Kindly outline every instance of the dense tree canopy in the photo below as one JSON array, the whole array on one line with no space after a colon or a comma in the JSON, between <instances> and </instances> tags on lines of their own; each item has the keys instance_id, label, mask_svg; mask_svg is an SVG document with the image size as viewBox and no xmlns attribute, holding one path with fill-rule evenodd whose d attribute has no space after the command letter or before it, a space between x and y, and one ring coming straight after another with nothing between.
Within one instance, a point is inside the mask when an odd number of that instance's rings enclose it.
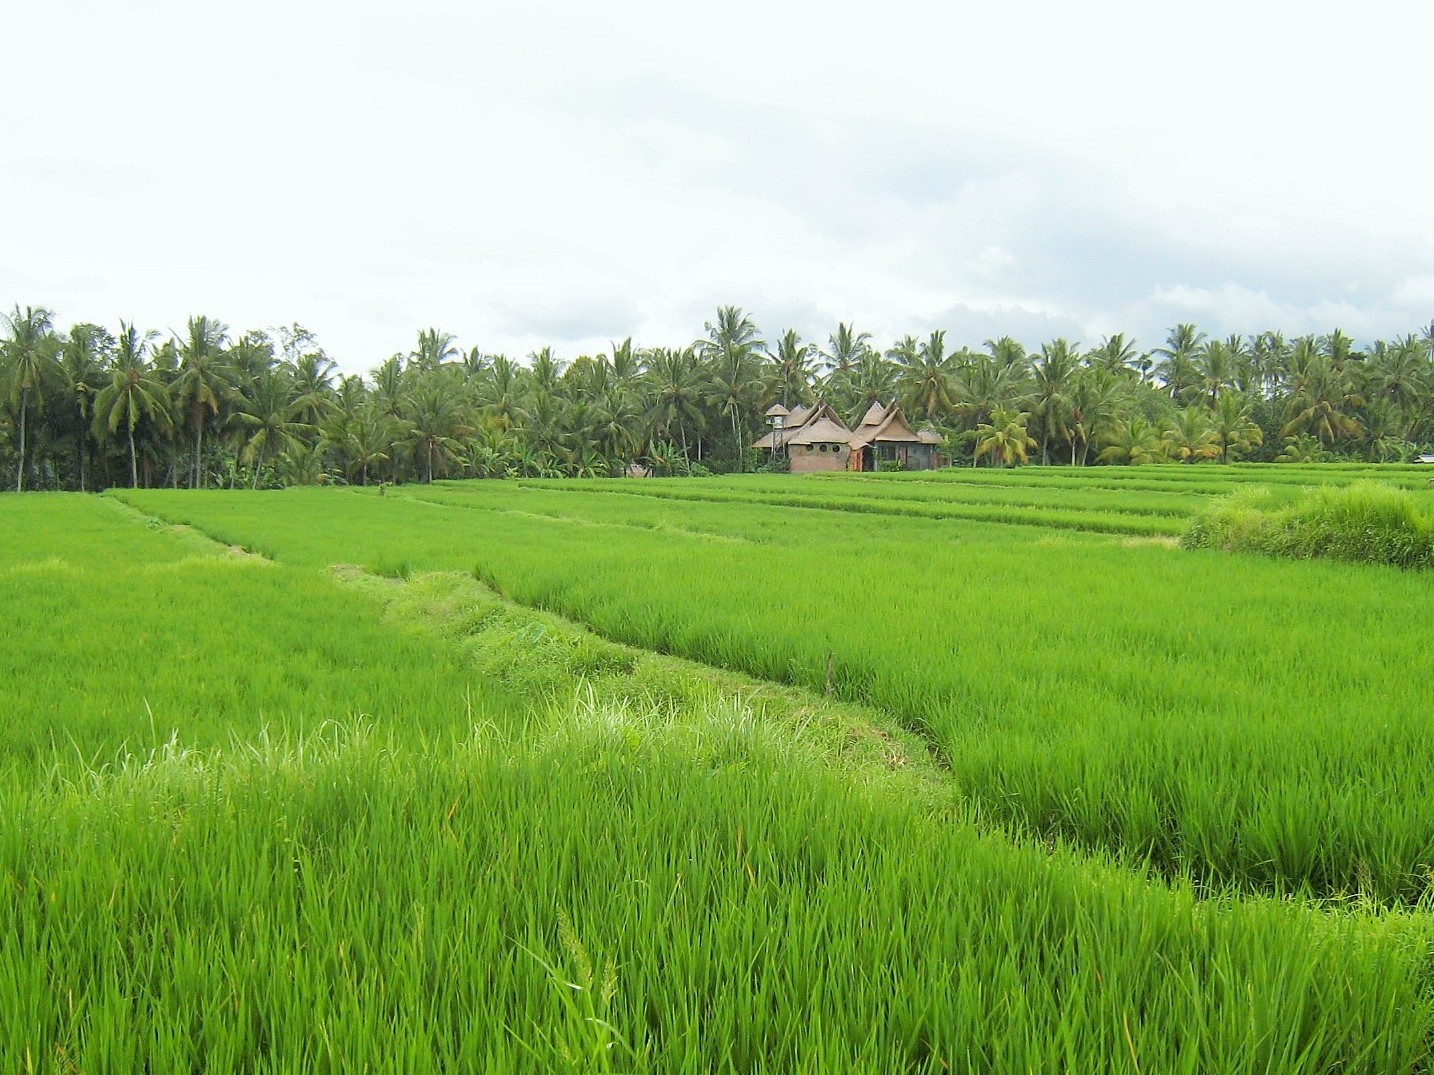
<instances>
[{"instance_id":1,"label":"dense tree canopy","mask_svg":"<svg viewBox=\"0 0 1434 1075\"><path fill-rule=\"evenodd\" d=\"M975 347L953 346L941 330L895 340L884 350L850 322L837 325L825 342L804 340L791 328L767 336L745 310L723 306L696 340L667 347L615 342L607 353L564 360L545 347L519 359L462 346L451 334L431 327L418 332L411 353L392 355L364 377L345 375L301 324L237 334L219 320L197 315L170 337L121 321L117 333L87 322L60 331L50 310L16 306L0 319L0 479L12 489L91 489L113 484L264 487L330 482L427 481L446 476L591 476L624 474L634 463L672 474L752 468L762 462L746 447L766 428L765 409L825 399L854 422L874 402L899 401L912 420L945 433L952 461L970 465L1194 463L1238 460L1407 459L1434 442L1434 327L1362 347L1341 331L1289 339L1275 330L1215 339L1194 324L1179 324L1149 352L1119 333L1087 349L1063 338L1028 346L1006 335Z\"/></svg>"}]
</instances>

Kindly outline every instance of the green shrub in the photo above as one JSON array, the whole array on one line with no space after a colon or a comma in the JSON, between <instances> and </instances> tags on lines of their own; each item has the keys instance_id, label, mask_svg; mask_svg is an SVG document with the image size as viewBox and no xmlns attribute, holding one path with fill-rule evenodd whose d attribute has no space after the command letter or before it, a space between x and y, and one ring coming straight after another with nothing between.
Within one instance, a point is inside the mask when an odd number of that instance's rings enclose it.
<instances>
[{"instance_id":1,"label":"green shrub","mask_svg":"<svg viewBox=\"0 0 1434 1075\"><path fill-rule=\"evenodd\" d=\"M1181 539L1186 548L1211 547L1233 552L1247 551L1298 559L1330 559L1392 565L1407 568L1426 568L1434 564L1434 520L1422 510L1414 493L1373 482L1360 482L1344 487L1325 487L1310 491L1291 502L1266 489L1245 490L1218 500L1203 512Z\"/></svg>"}]
</instances>

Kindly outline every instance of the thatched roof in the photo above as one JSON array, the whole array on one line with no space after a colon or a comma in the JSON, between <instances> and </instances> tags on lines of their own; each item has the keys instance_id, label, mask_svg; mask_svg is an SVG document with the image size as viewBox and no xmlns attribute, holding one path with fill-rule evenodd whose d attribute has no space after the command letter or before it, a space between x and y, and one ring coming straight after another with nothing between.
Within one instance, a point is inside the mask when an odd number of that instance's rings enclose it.
<instances>
[{"instance_id":1,"label":"thatched roof","mask_svg":"<svg viewBox=\"0 0 1434 1075\"><path fill-rule=\"evenodd\" d=\"M846 425L823 416L804 426L785 439L785 444L808 445L818 443L830 443L851 444L853 435Z\"/></svg>"},{"instance_id":2,"label":"thatched roof","mask_svg":"<svg viewBox=\"0 0 1434 1075\"><path fill-rule=\"evenodd\" d=\"M864 423L853 436L853 444L864 445L876 442L894 443L892 442L922 443L921 437L910 427L899 407L893 405L886 413L879 425L872 426Z\"/></svg>"},{"instance_id":3,"label":"thatched roof","mask_svg":"<svg viewBox=\"0 0 1434 1075\"><path fill-rule=\"evenodd\" d=\"M819 405L799 405L788 412L785 424L788 428L796 428L810 419L817 410Z\"/></svg>"},{"instance_id":4,"label":"thatched roof","mask_svg":"<svg viewBox=\"0 0 1434 1075\"><path fill-rule=\"evenodd\" d=\"M868 426L875 427L880 426L887 416L887 408L879 402L873 402L867 411L860 424L859 428Z\"/></svg>"},{"instance_id":5,"label":"thatched roof","mask_svg":"<svg viewBox=\"0 0 1434 1075\"><path fill-rule=\"evenodd\" d=\"M823 400L811 405L797 407L786 413L783 429L773 432L769 431L753 443L752 447L759 449L774 449L788 444L833 443L849 443L850 431L835 410ZM821 426L823 435L811 437L806 435L816 426ZM839 431L839 435L830 435L833 425ZM775 405L768 412L768 416L781 405Z\"/></svg>"}]
</instances>

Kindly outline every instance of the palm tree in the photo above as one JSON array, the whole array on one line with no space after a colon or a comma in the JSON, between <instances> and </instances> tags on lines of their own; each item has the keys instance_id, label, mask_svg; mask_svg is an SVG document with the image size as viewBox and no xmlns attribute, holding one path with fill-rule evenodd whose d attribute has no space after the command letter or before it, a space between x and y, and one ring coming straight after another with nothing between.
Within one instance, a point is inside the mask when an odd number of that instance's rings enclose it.
<instances>
[{"instance_id":1,"label":"palm tree","mask_svg":"<svg viewBox=\"0 0 1434 1075\"><path fill-rule=\"evenodd\" d=\"M292 394L292 409L294 419L316 428L335 408L333 378L338 369L337 363L321 352L306 352L287 364L289 388Z\"/></svg>"},{"instance_id":2,"label":"palm tree","mask_svg":"<svg viewBox=\"0 0 1434 1075\"><path fill-rule=\"evenodd\" d=\"M1005 373L1008 380L1018 381L1024 377L1028 363L1028 355L1023 345L1007 334L997 339L987 339L983 343L996 370Z\"/></svg>"},{"instance_id":3,"label":"palm tree","mask_svg":"<svg viewBox=\"0 0 1434 1075\"><path fill-rule=\"evenodd\" d=\"M462 358L462 353L456 343L456 338L451 334L432 327L419 332L417 346L411 357L413 363L419 370L432 371L449 360Z\"/></svg>"},{"instance_id":4,"label":"palm tree","mask_svg":"<svg viewBox=\"0 0 1434 1075\"><path fill-rule=\"evenodd\" d=\"M500 354L492 357L490 365L478 382L475 393L475 402L480 411L500 429L505 431L521 423L525 415L522 404L523 388L520 367L505 355Z\"/></svg>"},{"instance_id":5,"label":"palm tree","mask_svg":"<svg viewBox=\"0 0 1434 1075\"><path fill-rule=\"evenodd\" d=\"M758 366L758 356L764 351L764 343L754 322L736 306L719 307L717 321L704 323L707 339L696 344L708 365L711 384L709 399L730 422L735 456L739 469L745 469L746 446L741 431L743 421L765 390Z\"/></svg>"},{"instance_id":6,"label":"palm tree","mask_svg":"<svg viewBox=\"0 0 1434 1075\"><path fill-rule=\"evenodd\" d=\"M1412 335L1407 335L1386 346L1381 340L1373 349L1364 368L1370 404L1376 399L1384 401L1398 414L1405 417L1404 439L1411 440L1423 418L1431 392L1431 373L1427 348L1423 341Z\"/></svg>"},{"instance_id":7,"label":"palm tree","mask_svg":"<svg viewBox=\"0 0 1434 1075\"><path fill-rule=\"evenodd\" d=\"M1341 437L1361 436L1364 428L1353 415L1365 403L1344 363L1348 356L1337 361L1334 350L1321 346L1308 336L1295 341L1290 363L1291 384L1285 407L1286 420L1281 433L1286 437L1305 432L1312 433L1325 448Z\"/></svg>"},{"instance_id":8,"label":"palm tree","mask_svg":"<svg viewBox=\"0 0 1434 1075\"><path fill-rule=\"evenodd\" d=\"M853 368L865 354L872 350L870 344L871 334L866 332L856 332L850 323L839 322L837 330L829 336L829 349L819 353L828 374L843 373Z\"/></svg>"},{"instance_id":9,"label":"palm tree","mask_svg":"<svg viewBox=\"0 0 1434 1075\"><path fill-rule=\"evenodd\" d=\"M854 365L844 370L833 371L824 385L824 392L835 407L856 422L874 403L884 403L894 399L897 391L898 368L874 349L868 349L858 359Z\"/></svg>"},{"instance_id":10,"label":"palm tree","mask_svg":"<svg viewBox=\"0 0 1434 1075\"><path fill-rule=\"evenodd\" d=\"M78 324L73 326L61 344L59 356L59 368L68 408L67 423L76 442L79 488L82 492L87 490L87 464L90 452L95 397L102 379L109 354L113 349L113 339L103 327L91 324Z\"/></svg>"},{"instance_id":11,"label":"palm tree","mask_svg":"<svg viewBox=\"0 0 1434 1075\"><path fill-rule=\"evenodd\" d=\"M1296 436L1285 437L1284 449L1276 458L1276 462L1307 463L1322 462L1327 460L1330 454L1317 437L1309 433L1301 433Z\"/></svg>"},{"instance_id":12,"label":"palm tree","mask_svg":"<svg viewBox=\"0 0 1434 1075\"><path fill-rule=\"evenodd\" d=\"M1216 339L1206 342L1197 350L1190 363L1190 372L1193 376L1193 380L1186 390L1187 394L1198 399L1208 407L1213 408L1223 393L1234 385L1237 378L1241 356L1236 336L1236 346L1232 347L1230 341Z\"/></svg>"},{"instance_id":13,"label":"palm tree","mask_svg":"<svg viewBox=\"0 0 1434 1075\"><path fill-rule=\"evenodd\" d=\"M44 308L26 307L23 312L17 304L11 314L2 316L9 339L0 343L0 355L4 360L11 401L18 406L18 459L15 491L23 491L26 466L27 436L27 418L31 400L35 400L37 410L42 410L45 391L58 374L56 359L58 342L53 335L52 313Z\"/></svg>"},{"instance_id":14,"label":"palm tree","mask_svg":"<svg viewBox=\"0 0 1434 1075\"><path fill-rule=\"evenodd\" d=\"M528 392L535 398L542 395L550 395L557 391L559 381L563 373L563 364L554 355L551 347L546 346L529 354L528 380Z\"/></svg>"},{"instance_id":15,"label":"palm tree","mask_svg":"<svg viewBox=\"0 0 1434 1075\"><path fill-rule=\"evenodd\" d=\"M392 420L372 406L365 406L358 410L344 432L343 447L352 467L358 471L361 485L367 485L371 468L387 460L389 456L386 450L392 442L391 426Z\"/></svg>"},{"instance_id":16,"label":"palm tree","mask_svg":"<svg viewBox=\"0 0 1434 1075\"><path fill-rule=\"evenodd\" d=\"M647 417L651 439L671 439L675 432L680 443L684 462L690 463L687 433L689 425L699 429L702 418L701 404L705 393L705 375L692 347L680 349L656 348L647 353L645 375L650 395Z\"/></svg>"},{"instance_id":17,"label":"palm tree","mask_svg":"<svg viewBox=\"0 0 1434 1075\"><path fill-rule=\"evenodd\" d=\"M1053 433L1064 439L1072 437L1069 425L1073 390L1080 367L1078 351L1062 337L1041 346L1041 355L1034 362L1034 387L1031 413L1040 423L1041 434L1040 443L1043 465L1049 465L1049 443Z\"/></svg>"},{"instance_id":18,"label":"palm tree","mask_svg":"<svg viewBox=\"0 0 1434 1075\"><path fill-rule=\"evenodd\" d=\"M774 377L783 407L809 402L811 393L811 385L814 374L813 362L817 354L815 344L803 343L795 330L789 328L779 339L776 352L772 357L774 365Z\"/></svg>"},{"instance_id":19,"label":"palm tree","mask_svg":"<svg viewBox=\"0 0 1434 1075\"><path fill-rule=\"evenodd\" d=\"M326 466L329 444L321 440L309 445L299 440L293 440L279 462L280 481L286 485L312 486L325 484L330 477Z\"/></svg>"},{"instance_id":20,"label":"palm tree","mask_svg":"<svg viewBox=\"0 0 1434 1075\"><path fill-rule=\"evenodd\" d=\"M1123 377L1143 380L1148 369L1149 358L1139 352L1134 340L1127 340L1124 334L1119 332L1104 338L1100 345L1087 353L1086 358L1090 366Z\"/></svg>"},{"instance_id":21,"label":"palm tree","mask_svg":"<svg viewBox=\"0 0 1434 1075\"><path fill-rule=\"evenodd\" d=\"M1221 397L1214 410L1212 430L1221 463L1227 463L1255 446L1263 443L1263 431L1251 416L1250 404L1245 398L1233 393L1227 393Z\"/></svg>"},{"instance_id":22,"label":"palm tree","mask_svg":"<svg viewBox=\"0 0 1434 1075\"><path fill-rule=\"evenodd\" d=\"M135 431L142 419L147 419L151 425L165 432L173 431L173 422L170 410L170 393L167 384L149 364L148 351L158 332L140 333L133 324L121 320L114 361L108 385L101 390L95 402L95 427L112 435L122 422L126 425L132 488L138 488L138 473Z\"/></svg>"},{"instance_id":23,"label":"palm tree","mask_svg":"<svg viewBox=\"0 0 1434 1075\"><path fill-rule=\"evenodd\" d=\"M287 447L305 434L315 432L317 427L295 419L299 408L293 398L293 386L290 374L282 369L266 371L257 378L237 415L239 422L250 431L242 444L242 457L254 465L252 488L257 489L266 458L270 453L281 454Z\"/></svg>"},{"instance_id":24,"label":"palm tree","mask_svg":"<svg viewBox=\"0 0 1434 1075\"><path fill-rule=\"evenodd\" d=\"M1098 370L1086 368L1076 379L1070 400L1071 464L1077 464L1077 445L1081 450L1081 461L1087 461L1090 445L1101 440L1110 426L1126 404L1129 385L1125 378Z\"/></svg>"},{"instance_id":25,"label":"palm tree","mask_svg":"<svg viewBox=\"0 0 1434 1075\"><path fill-rule=\"evenodd\" d=\"M1012 463L1019 465L1028 461L1028 451L1036 446L1036 441L1027 434L1027 425L1030 415L1025 412L1013 412L1003 407L996 407L988 423L978 425L975 431L976 445L971 466L975 467L983 455L989 455L995 465L1003 468Z\"/></svg>"},{"instance_id":26,"label":"palm tree","mask_svg":"<svg viewBox=\"0 0 1434 1075\"><path fill-rule=\"evenodd\" d=\"M1280 332L1266 331L1253 337L1249 348L1251 381L1262 397L1267 399L1289 361L1290 346Z\"/></svg>"},{"instance_id":27,"label":"palm tree","mask_svg":"<svg viewBox=\"0 0 1434 1075\"><path fill-rule=\"evenodd\" d=\"M945 330L932 331L927 340L917 344L910 335L886 353L895 364L895 386L904 408L916 419L935 422L949 414L953 406L954 377L953 358L945 352Z\"/></svg>"},{"instance_id":28,"label":"palm tree","mask_svg":"<svg viewBox=\"0 0 1434 1075\"><path fill-rule=\"evenodd\" d=\"M1159 429L1149 421L1138 415L1132 415L1126 420L1118 423L1102 438L1106 446L1097 456L1098 462L1137 465L1159 461L1165 458L1166 442Z\"/></svg>"},{"instance_id":29,"label":"palm tree","mask_svg":"<svg viewBox=\"0 0 1434 1075\"><path fill-rule=\"evenodd\" d=\"M1180 323L1170 330L1164 347L1156 348L1152 354L1163 356L1154 368L1171 397L1177 400L1183 400L1185 394L1196 379L1195 357L1207 338L1193 323Z\"/></svg>"},{"instance_id":30,"label":"palm tree","mask_svg":"<svg viewBox=\"0 0 1434 1075\"><path fill-rule=\"evenodd\" d=\"M459 439L465 432L463 419L455 393L440 375L429 374L421 379L410 396L407 417L413 440L424 461L424 483L431 483L435 461L446 463L455 458L462 447Z\"/></svg>"},{"instance_id":31,"label":"palm tree","mask_svg":"<svg viewBox=\"0 0 1434 1075\"><path fill-rule=\"evenodd\" d=\"M225 360L228 326L200 314L188 319L186 335L179 343L180 367L173 389L177 405L187 412L195 437L191 487L198 490L200 483L204 431L206 415L217 415L223 402L232 394L234 371Z\"/></svg>"},{"instance_id":32,"label":"palm tree","mask_svg":"<svg viewBox=\"0 0 1434 1075\"><path fill-rule=\"evenodd\" d=\"M1178 412L1167 434L1166 439L1170 451L1179 461L1187 462L1208 459L1221 455L1221 448L1218 443L1209 412L1201 406L1192 405Z\"/></svg>"},{"instance_id":33,"label":"palm tree","mask_svg":"<svg viewBox=\"0 0 1434 1075\"><path fill-rule=\"evenodd\" d=\"M967 354L965 362L955 374L953 395L955 412L970 429L988 423L998 408L1012 409L1023 396L1026 373L1026 357L1023 347L1018 360L1005 343L1008 337L1001 341L986 341L992 349L991 355Z\"/></svg>"}]
</instances>

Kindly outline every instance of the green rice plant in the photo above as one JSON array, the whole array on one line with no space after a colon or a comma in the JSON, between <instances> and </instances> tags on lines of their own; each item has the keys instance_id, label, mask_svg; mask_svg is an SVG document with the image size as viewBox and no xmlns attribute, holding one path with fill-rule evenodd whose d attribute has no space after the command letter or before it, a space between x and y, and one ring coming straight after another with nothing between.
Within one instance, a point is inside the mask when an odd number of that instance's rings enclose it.
<instances>
[{"instance_id":1,"label":"green rice plant","mask_svg":"<svg viewBox=\"0 0 1434 1075\"><path fill-rule=\"evenodd\" d=\"M511 701L458 660L380 622L382 603L334 585L312 571L241 555L194 532L154 527L108 498L24 498L5 501L0 529L0 596L7 611L6 639L0 650L5 720L0 722L0 765L68 769L123 752L136 753L161 746L177 731L192 745L214 746L263 727L301 731L338 717L423 726L466 719L469 712L501 714Z\"/></svg>"},{"instance_id":2,"label":"green rice plant","mask_svg":"<svg viewBox=\"0 0 1434 1075\"><path fill-rule=\"evenodd\" d=\"M818 512L762 503L673 501L624 493L636 481L530 487L488 482L391 492L384 500L332 489L259 497L158 492L125 493L143 511L265 545L290 564L374 563L400 555L424 569L474 573L521 605L576 620L614 641L871 707L923 738L948 766L950 778L993 825L1112 852L1135 866L1209 885L1413 904L1427 893L1434 856L1434 795L1418 761L1434 750L1434 723L1420 686L1431 666L1427 645L1408 625L1434 617L1434 591L1424 580L1373 566L1240 558L1091 533L854 512ZM521 694L547 689L536 679L498 685ZM494 640L494 653L515 652L526 644Z\"/></svg>"},{"instance_id":3,"label":"green rice plant","mask_svg":"<svg viewBox=\"0 0 1434 1075\"><path fill-rule=\"evenodd\" d=\"M1303 559L1321 558L1391 565L1407 568L1425 568L1434 563L1434 518L1411 492L1364 480L1347 486L1316 489L1297 499L1277 499L1258 489L1218 501L1199 516L1181 539L1186 548L1217 548L1229 552L1252 551L1269 555Z\"/></svg>"},{"instance_id":4,"label":"green rice plant","mask_svg":"<svg viewBox=\"0 0 1434 1075\"><path fill-rule=\"evenodd\" d=\"M857 788L787 742L748 737L723 761L696 762L659 733L635 742L584 719L558 717L552 735L510 746L485 734L429 740L368 727L330 729L255 751L163 753L132 767L46 788L1 791L0 874L13 896L0 904L0 1058L8 1070L445 1071L631 1070L661 1072L971 1070L1409 1072L1426 1060L1434 1007L1424 987L1425 925L1414 919L1324 913L1298 901L1210 899L1149 883L1065 849L1014 846L875 787Z\"/></svg>"}]
</instances>

